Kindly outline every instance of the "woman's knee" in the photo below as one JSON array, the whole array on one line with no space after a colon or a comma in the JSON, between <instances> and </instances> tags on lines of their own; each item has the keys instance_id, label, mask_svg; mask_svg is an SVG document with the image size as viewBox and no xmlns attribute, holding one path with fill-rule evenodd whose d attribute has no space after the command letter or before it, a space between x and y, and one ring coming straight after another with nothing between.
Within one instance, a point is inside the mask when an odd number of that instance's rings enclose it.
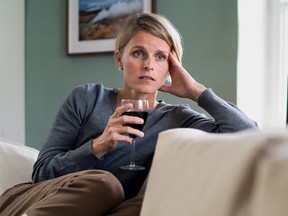
<instances>
[{"instance_id":1,"label":"woman's knee","mask_svg":"<svg viewBox=\"0 0 288 216\"><path fill-rule=\"evenodd\" d=\"M47 212L47 215L79 215L83 213L83 209L85 209L85 215L102 215L106 212L122 203L124 199L124 192L121 184L115 176L109 172L98 170L89 170L69 174L60 178L58 184L54 185L50 195L40 202L35 205L26 212L32 215L39 215L39 212ZM59 203L63 203L63 205L59 205Z\"/></svg>"},{"instance_id":2,"label":"woman's knee","mask_svg":"<svg viewBox=\"0 0 288 216\"><path fill-rule=\"evenodd\" d=\"M97 196L102 195L102 198L105 197L108 199L124 200L124 192L121 184L117 178L111 173L106 171L100 170L89 170L85 171L82 171L77 173L75 177L72 181L71 183L76 187L83 188L83 192L84 191L88 193L91 193L92 195L97 194ZM71 184L70 187L72 186Z\"/></svg>"}]
</instances>

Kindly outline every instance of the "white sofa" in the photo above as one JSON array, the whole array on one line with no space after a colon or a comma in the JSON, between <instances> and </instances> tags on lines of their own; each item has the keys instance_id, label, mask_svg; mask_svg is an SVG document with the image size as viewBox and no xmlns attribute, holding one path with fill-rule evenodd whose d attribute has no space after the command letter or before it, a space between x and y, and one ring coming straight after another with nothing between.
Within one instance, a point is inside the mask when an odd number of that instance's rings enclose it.
<instances>
[{"instance_id":1,"label":"white sofa","mask_svg":"<svg viewBox=\"0 0 288 216\"><path fill-rule=\"evenodd\" d=\"M160 133L152 166L149 176L141 212L141 216L194 216L288 216L288 131L269 132L253 131L246 131L229 134L209 134L195 129L174 129ZM0 143L0 160L1 164L0 177L0 193L12 185L30 180L33 164L38 154L37 150L2 139Z\"/></svg>"},{"instance_id":2,"label":"white sofa","mask_svg":"<svg viewBox=\"0 0 288 216\"><path fill-rule=\"evenodd\" d=\"M149 176L142 209L141 216L227 216L288 216L288 131L275 132L247 131L229 134L211 134L191 129L174 129L160 133L153 162Z\"/></svg>"},{"instance_id":3,"label":"white sofa","mask_svg":"<svg viewBox=\"0 0 288 216\"><path fill-rule=\"evenodd\" d=\"M31 148L10 140L2 138L0 138L0 195L8 188L16 184L31 181L32 168L35 161L38 155L38 150Z\"/></svg>"}]
</instances>

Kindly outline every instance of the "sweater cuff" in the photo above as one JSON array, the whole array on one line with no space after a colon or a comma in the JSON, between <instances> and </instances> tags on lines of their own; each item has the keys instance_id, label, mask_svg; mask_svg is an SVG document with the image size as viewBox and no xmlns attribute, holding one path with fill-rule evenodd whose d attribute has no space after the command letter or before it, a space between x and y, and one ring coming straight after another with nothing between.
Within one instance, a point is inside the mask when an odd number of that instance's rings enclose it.
<instances>
[{"instance_id":1,"label":"sweater cuff","mask_svg":"<svg viewBox=\"0 0 288 216\"><path fill-rule=\"evenodd\" d=\"M75 166L77 166L81 167L80 169L91 166L91 164L92 164L101 159L99 159L93 154L92 150L91 141L88 141L77 149L74 153L72 158L73 158Z\"/></svg>"}]
</instances>

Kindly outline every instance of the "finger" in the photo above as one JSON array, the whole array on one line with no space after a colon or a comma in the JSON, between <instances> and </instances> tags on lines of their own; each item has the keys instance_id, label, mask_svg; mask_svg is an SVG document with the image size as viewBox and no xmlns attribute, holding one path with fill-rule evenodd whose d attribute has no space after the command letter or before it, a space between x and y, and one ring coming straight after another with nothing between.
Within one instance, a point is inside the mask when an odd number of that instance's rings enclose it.
<instances>
[{"instance_id":1,"label":"finger","mask_svg":"<svg viewBox=\"0 0 288 216\"><path fill-rule=\"evenodd\" d=\"M116 117L118 117L122 116L122 114L126 111L127 111L133 107L133 104L131 103L129 104L125 104L118 107L116 109L114 113Z\"/></svg>"},{"instance_id":2,"label":"finger","mask_svg":"<svg viewBox=\"0 0 288 216\"><path fill-rule=\"evenodd\" d=\"M115 138L117 141L118 144L118 141L126 142L131 144L132 142L131 137L127 136L127 133L121 133L119 132L116 136Z\"/></svg>"},{"instance_id":3,"label":"finger","mask_svg":"<svg viewBox=\"0 0 288 216\"><path fill-rule=\"evenodd\" d=\"M126 123L135 124L143 124L144 122L145 121L141 118L136 116L123 115L121 118L123 124L128 124Z\"/></svg>"},{"instance_id":4,"label":"finger","mask_svg":"<svg viewBox=\"0 0 288 216\"><path fill-rule=\"evenodd\" d=\"M103 133L101 137L102 137L102 143L104 143L106 149L109 151L115 148L119 141L121 141L131 143L131 139L128 135L128 132L129 132L133 133L129 130L128 129L128 127L120 126L112 128L107 129L104 135Z\"/></svg>"},{"instance_id":5,"label":"finger","mask_svg":"<svg viewBox=\"0 0 288 216\"><path fill-rule=\"evenodd\" d=\"M180 65L179 61L178 60L175 52L170 52L169 55L170 63L174 66Z\"/></svg>"},{"instance_id":6,"label":"finger","mask_svg":"<svg viewBox=\"0 0 288 216\"><path fill-rule=\"evenodd\" d=\"M123 134L127 135L128 134L133 135L139 137L144 137L144 133L141 131L137 129L133 128L129 126L123 126L122 131L121 129L122 133Z\"/></svg>"},{"instance_id":7,"label":"finger","mask_svg":"<svg viewBox=\"0 0 288 216\"><path fill-rule=\"evenodd\" d=\"M137 125L141 126L144 122L144 120L142 118L133 116L125 115L124 114L121 118L123 121L122 128L125 134L126 133L127 133L142 137L144 136L144 133L138 129L136 125Z\"/></svg>"}]
</instances>

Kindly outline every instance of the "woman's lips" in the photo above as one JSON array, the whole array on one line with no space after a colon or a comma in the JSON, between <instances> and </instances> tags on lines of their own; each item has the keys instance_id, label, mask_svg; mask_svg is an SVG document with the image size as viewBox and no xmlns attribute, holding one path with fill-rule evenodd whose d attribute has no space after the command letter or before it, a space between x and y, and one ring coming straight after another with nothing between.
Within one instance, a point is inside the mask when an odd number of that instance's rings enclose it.
<instances>
[{"instance_id":1,"label":"woman's lips","mask_svg":"<svg viewBox=\"0 0 288 216\"><path fill-rule=\"evenodd\" d=\"M143 80L147 80L150 81L148 80L155 81L155 80L153 77L149 76L140 76L139 78Z\"/></svg>"}]
</instances>

